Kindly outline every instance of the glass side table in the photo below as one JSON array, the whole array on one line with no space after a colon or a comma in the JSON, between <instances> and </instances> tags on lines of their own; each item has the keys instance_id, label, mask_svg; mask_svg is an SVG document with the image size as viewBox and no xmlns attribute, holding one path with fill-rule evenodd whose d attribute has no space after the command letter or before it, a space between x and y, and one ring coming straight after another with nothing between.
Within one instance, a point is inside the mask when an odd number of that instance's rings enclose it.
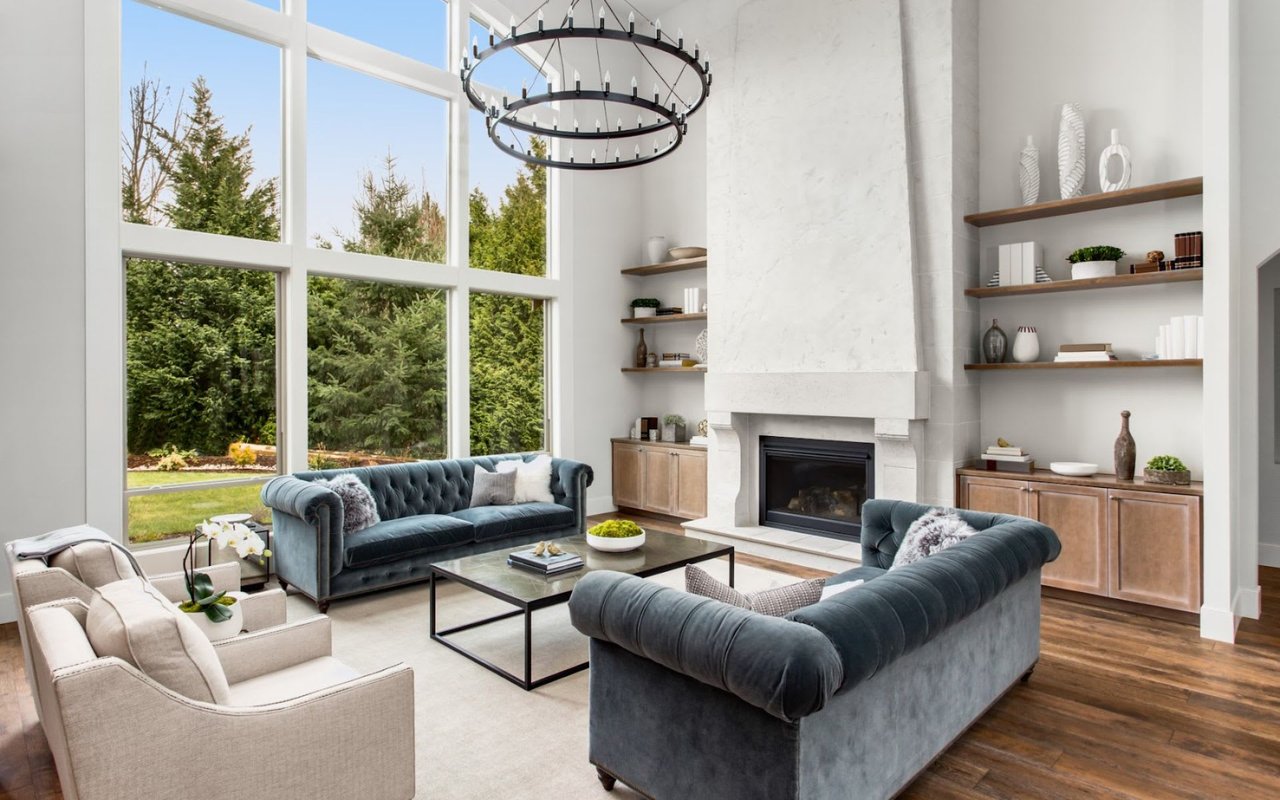
<instances>
[{"instance_id":1,"label":"glass side table","mask_svg":"<svg viewBox=\"0 0 1280 800\"><path fill-rule=\"evenodd\" d=\"M238 561L241 567L241 590L258 589L264 587L272 577L272 558L268 556L261 559L263 563L259 563L259 558L239 558L233 550L216 548L213 541L208 541L207 546L207 563L211 564ZM272 549L272 528L252 520L244 524L261 536L268 551Z\"/></svg>"}]
</instances>

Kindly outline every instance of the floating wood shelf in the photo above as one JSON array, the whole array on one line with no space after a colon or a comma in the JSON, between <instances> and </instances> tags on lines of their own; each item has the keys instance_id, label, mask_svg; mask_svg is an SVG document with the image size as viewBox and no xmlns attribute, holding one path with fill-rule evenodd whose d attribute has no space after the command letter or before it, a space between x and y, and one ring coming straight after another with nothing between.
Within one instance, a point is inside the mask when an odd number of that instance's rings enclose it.
<instances>
[{"instance_id":1,"label":"floating wood shelf","mask_svg":"<svg viewBox=\"0 0 1280 800\"><path fill-rule=\"evenodd\" d=\"M646 367L642 368L636 367L623 367L621 372L628 373L697 373L706 374L707 370L701 367Z\"/></svg>"},{"instance_id":2,"label":"floating wood shelf","mask_svg":"<svg viewBox=\"0 0 1280 800\"><path fill-rule=\"evenodd\" d=\"M1170 283L1193 282L1203 280L1203 269L1185 269L1139 274L1128 274L1089 279L1054 281L1042 283L1009 286L972 288L964 290L967 297L987 298L1072 291Z\"/></svg>"},{"instance_id":3,"label":"floating wood shelf","mask_svg":"<svg viewBox=\"0 0 1280 800\"><path fill-rule=\"evenodd\" d=\"M680 259L654 264L628 268L621 270L622 274L632 276L647 276L705 268L707 264L707 256L701 256L696 258Z\"/></svg>"},{"instance_id":4,"label":"floating wood shelf","mask_svg":"<svg viewBox=\"0 0 1280 800\"><path fill-rule=\"evenodd\" d=\"M626 318L620 320L625 324L642 325L707 320L707 312L698 312L696 313L688 313L665 315L643 318Z\"/></svg>"},{"instance_id":5,"label":"floating wood shelf","mask_svg":"<svg viewBox=\"0 0 1280 800\"><path fill-rule=\"evenodd\" d=\"M1032 205L972 214L965 217L965 222L976 227L983 227L1071 214L1203 194L1203 177L1196 177L1106 193L1098 193L1070 199L1045 202Z\"/></svg>"},{"instance_id":6,"label":"floating wood shelf","mask_svg":"<svg viewBox=\"0 0 1280 800\"><path fill-rule=\"evenodd\" d=\"M1028 370L1078 369L1156 368L1161 367L1202 367L1203 363L1202 359L1161 359L1159 360L1105 361L1093 362L1041 362L1019 363L966 364L964 369L975 371Z\"/></svg>"}]
</instances>

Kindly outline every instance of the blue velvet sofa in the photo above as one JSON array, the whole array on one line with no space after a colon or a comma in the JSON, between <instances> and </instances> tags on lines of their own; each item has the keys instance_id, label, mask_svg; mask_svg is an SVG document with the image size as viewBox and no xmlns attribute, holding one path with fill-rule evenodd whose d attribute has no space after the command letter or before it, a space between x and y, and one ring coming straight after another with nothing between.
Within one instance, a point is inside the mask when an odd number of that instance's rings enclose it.
<instances>
[{"instance_id":1,"label":"blue velvet sofa","mask_svg":"<svg viewBox=\"0 0 1280 800\"><path fill-rule=\"evenodd\" d=\"M654 800L698 797L702 800L875 799L893 797L1021 678L1028 678L1039 656L1040 567L1058 556L1060 543L1052 530L1029 519L972 512L959 513L982 533L912 565L886 572L908 527L928 506L874 499L863 507L862 566L828 580L829 585L863 578L866 584L776 619L615 572L586 575L576 586L569 603L573 625L590 637L589 756L606 790L620 780Z\"/></svg>"},{"instance_id":2,"label":"blue velvet sofa","mask_svg":"<svg viewBox=\"0 0 1280 800\"><path fill-rule=\"evenodd\" d=\"M498 461L513 459L533 460L534 454L417 462L297 473L270 480L261 491L262 502L272 510L273 525L272 544L274 568L282 588L292 586L315 601L323 613L332 600L428 579L430 564L488 550L518 546L550 538L581 533L585 528L586 488L592 484L593 472L589 465L565 459L553 459L551 489L555 502L469 508L474 472L477 464L493 472ZM381 521L366 529L344 536L342 500L333 491L312 481L352 473L371 489Z\"/></svg>"}]
</instances>

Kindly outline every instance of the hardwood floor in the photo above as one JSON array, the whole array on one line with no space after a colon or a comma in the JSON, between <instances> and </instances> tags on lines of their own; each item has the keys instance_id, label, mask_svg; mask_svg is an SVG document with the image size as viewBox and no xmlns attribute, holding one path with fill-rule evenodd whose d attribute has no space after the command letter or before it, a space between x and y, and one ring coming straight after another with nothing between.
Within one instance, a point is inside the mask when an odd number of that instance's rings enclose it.
<instances>
[{"instance_id":1,"label":"hardwood floor","mask_svg":"<svg viewBox=\"0 0 1280 800\"><path fill-rule=\"evenodd\" d=\"M1280 569L1262 568L1263 618L1242 623L1234 646L1201 640L1194 625L1056 598L1044 598L1041 660L1029 684L1018 684L903 793L902 798L955 800L1101 798L1280 798ZM62 797L26 681L16 625L0 625L0 799L49 800ZM800 578L822 576L822 572L740 554L738 562L786 572ZM680 532L675 523L645 519L645 527Z\"/></svg>"}]
</instances>

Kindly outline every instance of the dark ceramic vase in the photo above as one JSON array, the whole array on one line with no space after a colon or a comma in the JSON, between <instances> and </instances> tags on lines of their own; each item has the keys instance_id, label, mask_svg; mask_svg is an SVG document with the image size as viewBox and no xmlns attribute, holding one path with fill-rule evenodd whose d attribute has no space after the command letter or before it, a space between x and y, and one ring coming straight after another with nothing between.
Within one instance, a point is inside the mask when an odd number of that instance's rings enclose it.
<instances>
[{"instance_id":1,"label":"dark ceramic vase","mask_svg":"<svg viewBox=\"0 0 1280 800\"><path fill-rule=\"evenodd\" d=\"M1002 363L1005 359L1008 348L1008 339L1006 334L998 325L998 320L994 319L991 327L982 337L982 351L985 363Z\"/></svg>"},{"instance_id":2,"label":"dark ceramic vase","mask_svg":"<svg viewBox=\"0 0 1280 800\"><path fill-rule=\"evenodd\" d=\"M1114 444L1114 469L1117 478L1121 480L1133 480L1135 475L1136 459L1136 445L1129 428L1130 411L1126 410L1121 412L1122 423L1120 432Z\"/></svg>"},{"instance_id":3,"label":"dark ceramic vase","mask_svg":"<svg viewBox=\"0 0 1280 800\"><path fill-rule=\"evenodd\" d=\"M639 331L639 341L636 347L634 366L638 368L643 368L647 366L648 349L645 340L644 331L642 327Z\"/></svg>"}]
</instances>

